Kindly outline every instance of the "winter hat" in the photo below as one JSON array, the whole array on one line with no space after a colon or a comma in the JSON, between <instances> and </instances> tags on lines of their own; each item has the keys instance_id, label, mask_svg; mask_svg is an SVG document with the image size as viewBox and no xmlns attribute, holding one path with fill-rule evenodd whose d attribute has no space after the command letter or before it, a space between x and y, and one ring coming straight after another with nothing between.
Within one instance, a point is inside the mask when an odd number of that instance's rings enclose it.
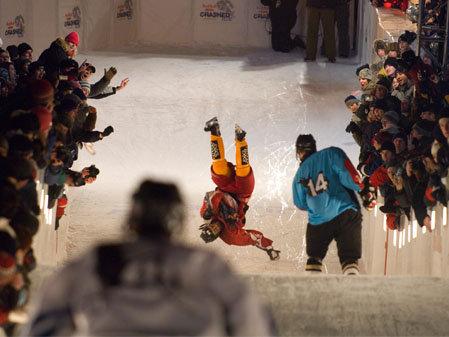
<instances>
[{"instance_id":1,"label":"winter hat","mask_svg":"<svg viewBox=\"0 0 449 337\"><path fill-rule=\"evenodd\" d=\"M52 114L47 108L40 106L38 106L31 109L31 111L38 117L40 125L40 131L45 131L51 128L52 124Z\"/></svg>"},{"instance_id":2,"label":"winter hat","mask_svg":"<svg viewBox=\"0 0 449 337\"><path fill-rule=\"evenodd\" d=\"M382 49L384 50L388 49L386 48L386 44L384 40L383 40L378 39L374 41L373 45L375 53L379 52L377 51Z\"/></svg>"},{"instance_id":3,"label":"winter hat","mask_svg":"<svg viewBox=\"0 0 449 337\"><path fill-rule=\"evenodd\" d=\"M18 56L19 54L18 47L15 45L9 45L6 49L8 52L10 56L11 60L15 60Z\"/></svg>"},{"instance_id":4,"label":"winter hat","mask_svg":"<svg viewBox=\"0 0 449 337\"><path fill-rule=\"evenodd\" d=\"M382 76L376 83L376 85L383 86L388 91L390 91L391 87L391 83L390 82L386 77Z\"/></svg>"},{"instance_id":5,"label":"winter hat","mask_svg":"<svg viewBox=\"0 0 449 337\"><path fill-rule=\"evenodd\" d=\"M399 119L399 117L396 111L390 110L388 111L386 111L383 117L389 120L394 123L398 123Z\"/></svg>"},{"instance_id":6,"label":"winter hat","mask_svg":"<svg viewBox=\"0 0 449 337\"><path fill-rule=\"evenodd\" d=\"M407 44L412 44L415 40L417 38L417 34L413 32L406 30L404 33L399 36L398 41L399 42L403 41L409 43Z\"/></svg>"},{"instance_id":7,"label":"winter hat","mask_svg":"<svg viewBox=\"0 0 449 337\"><path fill-rule=\"evenodd\" d=\"M435 123L430 121L424 120L423 120L415 123L412 128L422 135L426 137L431 137L434 129L435 127Z\"/></svg>"},{"instance_id":8,"label":"winter hat","mask_svg":"<svg viewBox=\"0 0 449 337\"><path fill-rule=\"evenodd\" d=\"M386 111L387 109L387 105L385 100L383 99L377 99L373 102L372 107L376 109L380 109Z\"/></svg>"},{"instance_id":9,"label":"winter hat","mask_svg":"<svg viewBox=\"0 0 449 337\"><path fill-rule=\"evenodd\" d=\"M378 143L382 145L384 143L388 141L391 141L391 137L392 137L390 133L382 131L380 131L375 134L372 140L374 140Z\"/></svg>"},{"instance_id":10,"label":"winter hat","mask_svg":"<svg viewBox=\"0 0 449 337\"><path fill-rule=\"evenodd\" d=\"M24 42L22 43L20 43L17 48L18 48L18 54L21 55L25 53L25 52L29 50L33 51L33 48L28 44Z\"/></svg>"},{"instance_id":11,"label":"winter hat","mask_svg":"<svg viewBox=\"0 0 449 337\"><path fill-rule=\"evenodd\" d=\"M397 59L389 57L385 60L384 64L384 68L388 66L391 66L395 68L396 70L398 67Z\"/></svg>"},{"instance_id":12,"label":"winter hat","mask_svg":"<svg viewBox=\"0 0 449 337\"><path fill-rule=\"evenodd\" d=\"M33 99L39 101L44 101L53 98L54 94L54 89L50 82L44 79L40 80L36 80L31 83L30 84L28 88L30 94Z\"/></svg>"},{"instance_id":13,"label":"winter hat","mask_svg":"<svg viewBox=\"0 0 449 337\"><path fill-rule=\"evenodd\" d=\"M358 68L356 72L357 75L359 79L363 79L372 80L373 76L371 71L370 69L365 67L366 65L363 66Z\"/></svg>"},{"instance_id":14,"label":"winter hat","mask_svg":"<svg viewBox=\"0 0 449 337\"><path fill-rule=\"evenodd\" d=\"M65 37L65 41L69 43L73 43L76 46L78 46L80 41L78 33L75 31L74 31L70 33Z\"/></svg>"},{"instance_id":15,"label":"winter hat","mask_svg":"<svg viewBox=\"0 0 449 337\"><path fill-rule=\"evenodd\" d=\"M369 64L365 64L360 66L356 69L356 75L359 76L361 70L366 69L370 69Z\"/></svg>"},{"instance_id":16,"label":"winter hat","mask_svg":"<svg viewBox=\"0 0 449 337\"><path fill-rule=\"evenodd\" d=\"M351 105L360 103L360 100L355 97L356 96L351 95L347 97L346 97L344 101L347 107L349 108Z\"/></svg>"},{"instance_id":17,"label":"winter hat","mask_svg":"<svg viewBox=\"0 0 449 337\"><path fill-rule=\"evenodd\" d=\"M382 152L383 150L387 150L393 153L396 153L395 147L393 143L393 142L389 141L389 140L382 143L381 147L378 152Z\"/></svg>"}]
</instances>

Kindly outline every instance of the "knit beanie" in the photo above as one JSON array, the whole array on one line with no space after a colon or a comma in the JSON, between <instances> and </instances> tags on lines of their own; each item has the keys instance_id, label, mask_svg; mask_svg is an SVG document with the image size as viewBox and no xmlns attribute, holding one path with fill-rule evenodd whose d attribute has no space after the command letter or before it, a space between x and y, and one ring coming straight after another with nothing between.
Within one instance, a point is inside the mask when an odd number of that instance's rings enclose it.
<instances>
[{"instance_id":1,"label":"knit beanie","mask_svg":"<svg viewBox=\"0 0 449 337\"><path fill-rule=\"evenodd\" d=\"M396 153L395 147L393 143L394 142L388 141L384 141L386 142L383 142L379 151L380 152L384 150L387 150L393 153Z\"/></svg>"},{"instance_id":2,"label":"knit beanie","mask_svg":"<svg viewBox=\"0 0 449 337\"><path fill-rule=\"evenodd\" d=\"M349 108L351 105L360 103L360 100L355 97L356 96L351 95L347 97L346 97L344 101L347 107Z\"/></svg>"},{"instance_id":3,"label":"knit beanie","mask_svg":"<svg viewBox=\"0 0 449 337\"><path fill-rule=\"evenodd\" d=\"M73 43L76 46L78 46L80 41L78 33L75 31L74 31L70 33L65 37L65 41L69 43Z\"/></svg>"},{"instance_id":4,"label":"knit beanie","mask_svg":"<svg viewBox=\"0 0 449 337\"><path fill-rule=\"evenodd\" d=\"M383 117L389 120L394 123L398 123L399 119L399 117L396 111L390 110L388 111L386 111Z\"/></svg>"},{"instance_id":5,"label":"knit beanie","mask_svg":"<svg viewBox=\"0 0 449 337\"><path fill-rule=\"evenodd\" d=\"M391 87L391 83L390 82L386 77L382 76L376 83L376 85L379 85L384 87L388 91L390 91Z\"/></svg>"},{"instance_id":6,"label":"knit beanie","mask_svg":"<svg viewBox=\"0 0 449 337\"><path fill-rule=\"evenodd\" d=\"M414 32L413 32L406 30L404 33L399 36L398 41L398 42L403 41L409 43L407 44L412 44L415 40L417 38L417 34Z\"/></svg>"}]
</instances>

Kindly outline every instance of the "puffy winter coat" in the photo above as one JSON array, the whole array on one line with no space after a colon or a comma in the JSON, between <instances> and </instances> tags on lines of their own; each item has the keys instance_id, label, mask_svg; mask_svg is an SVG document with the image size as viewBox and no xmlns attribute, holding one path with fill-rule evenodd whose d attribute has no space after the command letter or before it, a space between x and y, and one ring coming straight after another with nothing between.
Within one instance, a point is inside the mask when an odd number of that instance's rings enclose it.
<instances>
[{"instance_id":1,"label":"puffy winter coat","mask_svg":"<svg viewBox=\"0 0 449 337\"><path fill-rule=\"evenodd\" d=\"M69 47L67 43L63 38L59 38L51 43L50 47L43 51L38 60L44 67L47 74L50 75L54 75L55 73L59 73L59 67L62 62L68 58L66 53Z\"/></svg>"}]
</instances>

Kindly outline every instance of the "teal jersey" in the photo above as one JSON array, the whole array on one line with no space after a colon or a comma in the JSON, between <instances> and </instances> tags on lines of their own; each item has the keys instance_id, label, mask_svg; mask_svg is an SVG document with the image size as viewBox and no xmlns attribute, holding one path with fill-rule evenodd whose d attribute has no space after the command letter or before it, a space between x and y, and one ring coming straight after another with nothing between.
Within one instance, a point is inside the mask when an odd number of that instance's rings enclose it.
<instances>
[{"instance_id":1,"label":"teal jersey","mask_svg":"<svg viewBox=\"0 0 449 337\"><path fill-rule=\"evenodd\" d=\"M314 153L304 160L298 169L293 182L293 196L294 204L300 209L308 211L309 223L313 225L319 225L329 221L349 209L359 210L359 204L353 192L359 192L363 186L359 175L347 156L342 149L335 147L330 147Z\"/></svg>"}]
</instances>

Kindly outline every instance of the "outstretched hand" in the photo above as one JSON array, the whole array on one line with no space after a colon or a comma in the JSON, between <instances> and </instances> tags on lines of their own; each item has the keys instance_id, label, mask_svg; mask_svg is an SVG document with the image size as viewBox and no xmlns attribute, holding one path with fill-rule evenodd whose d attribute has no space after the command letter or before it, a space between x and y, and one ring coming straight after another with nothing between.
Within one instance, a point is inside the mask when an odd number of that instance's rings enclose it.
<instances>
[{"instance_id":1,"label":"outstretched hand","mask_svg":"<svg viewBox=\"0 0 449 337\"><path fill-rule=\"evenodd\" d=\"M116 87L117 92L118 91L121 90L127 86L129 81L129 78L126 78L122 80L119 86Z\"/></svg>"}]
</instances>

